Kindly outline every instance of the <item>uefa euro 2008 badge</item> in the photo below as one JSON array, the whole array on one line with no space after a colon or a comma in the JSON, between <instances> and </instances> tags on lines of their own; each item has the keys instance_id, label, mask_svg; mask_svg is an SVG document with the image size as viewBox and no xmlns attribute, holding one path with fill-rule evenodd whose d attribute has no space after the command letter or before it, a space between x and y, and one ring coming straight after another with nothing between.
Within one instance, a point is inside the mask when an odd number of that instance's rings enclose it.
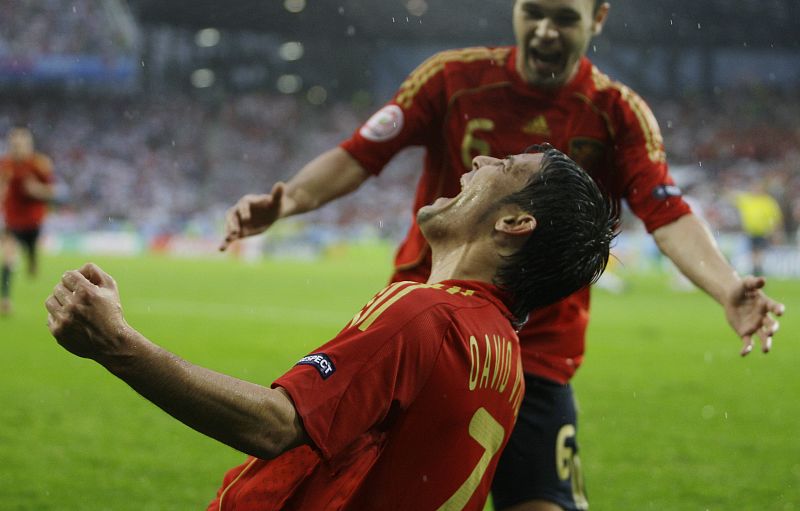
<instances>
[{"instance_id":1,"label":"uefa euro 2008 badge","mask_svg":"<svg viewBox=\"0 0 800 511\"><path fill-rule=\"evenodd\" d=\"M361 128L359 132L365 139L375 142L381 142L389 140L395 137L402 129L404 121L404 115L402 110L398 105L391 104L384 107L373 115Z\"/></svg>"}]
</instances>

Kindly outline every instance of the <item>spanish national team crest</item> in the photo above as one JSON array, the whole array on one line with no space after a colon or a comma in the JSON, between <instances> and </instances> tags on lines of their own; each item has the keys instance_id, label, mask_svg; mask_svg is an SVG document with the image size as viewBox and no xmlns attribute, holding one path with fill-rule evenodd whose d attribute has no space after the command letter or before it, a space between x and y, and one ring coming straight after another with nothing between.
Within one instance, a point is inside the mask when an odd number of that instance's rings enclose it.
<instances>
[{"instance_id":1,"label":"spanish national team crest","mask_svg":"<svg viewBox=\"0 0 800 511\"><path fill-rule=\"evenodd\" d=\"M369 119L361 128L359 132L365 139L375 142L382 142L393 138L402 130L404 122L404 115L402 109L393 103L384 107L373 115Z\"/></svg>"},{"instance_id":2,"label":"spanish national team crest","mask_svg":"<svg viewBox=\"0 0 800 511\"><path fill-rule=\"evenodd\" d=\"M569 142L569 157L571 158L583 168L588 171L595 169L601 164L607 147L598 140L586 137L574 137Z\"/></svg>"}]
</instances>

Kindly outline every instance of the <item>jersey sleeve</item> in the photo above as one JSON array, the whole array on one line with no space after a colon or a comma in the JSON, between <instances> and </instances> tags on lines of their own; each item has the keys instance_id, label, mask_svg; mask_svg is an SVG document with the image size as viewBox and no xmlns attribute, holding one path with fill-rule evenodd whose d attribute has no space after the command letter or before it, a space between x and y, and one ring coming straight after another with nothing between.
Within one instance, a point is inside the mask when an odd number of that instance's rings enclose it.
<instances>
[{"instance_id":1,"label":"jersey sleeve","mask_svg":"<svg viewBox=\"0 0 800 511\"><path fill-rule=\"evenodd\" d=\"M631 209L644 223L647 231L651 232L676 220L680 217L691 212L690 206L683 200L680 189L676 186L668 170L662 134L654 115L643 99L627 87L622 86L616 114L618 135L614 161L615 170L621 173L623 186L622 193Z\"/></svg>"},{"instance_id":2,"label":"jersey sleeve","mask_svg":"<svg viewBox=\"0 0 800 511\"><path fill-rule=\"evenodd\" d=\"M437 54L425 61L408 76L390 101L374 114L347 140L340 145L370 173L377 175L396 153L409 146L424 145L440 133L447 101L444 74L445 54Z\"/></svg>"},{"instance_id":3,"label":"jersey sleeve","mask_svg":"<svg viewBox=\"0 0 800 511\"><path fill-rule=\"evenodd\" d=\"M357 321L358 317L335 338L301 360L287 373L275 381L273 385L282 387L289 393L300 416L307 434L325 459L333 458L367 432L388 429L394 417L411 404L427 379L438 355L450 323L445 313L434 306L409 317L410 308L416 308L410 300L402 300L386 310L372 322Z\"/></svg>"}]
</instances>

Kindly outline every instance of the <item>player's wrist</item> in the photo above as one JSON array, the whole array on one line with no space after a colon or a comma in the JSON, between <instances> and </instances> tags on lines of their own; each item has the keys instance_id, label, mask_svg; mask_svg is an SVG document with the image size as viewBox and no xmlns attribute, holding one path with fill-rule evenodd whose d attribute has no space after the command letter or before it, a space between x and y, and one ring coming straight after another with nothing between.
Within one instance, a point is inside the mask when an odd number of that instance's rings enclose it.
<instances>
[{"instance_id":1,"label":"player's wrist","mask_svg":"<svg viewBox=\"0 0 800 511\"><path fill-rule=\"evenodd\" d=\"M281 200L281 201L277 219L280 219L300 214L316 208L310 204L310 198L308 194L299 190L293 190L290 192L288 188Z\"/></svg>"},{"instance_id":2,"label":"player's wrist","mask_svg":"<svg viewBox=\"0 0 800 511\"><path fill-rule=\"evenodd\" d=\"M114 334L108 341L108 349L95 357L96 361L117 377L121 377L127 372L134 372L141 365L141 361L146 359L152 355L153 349L157 347L122 319L122 325L114 329Z\"/></svg>"}]
</instances>

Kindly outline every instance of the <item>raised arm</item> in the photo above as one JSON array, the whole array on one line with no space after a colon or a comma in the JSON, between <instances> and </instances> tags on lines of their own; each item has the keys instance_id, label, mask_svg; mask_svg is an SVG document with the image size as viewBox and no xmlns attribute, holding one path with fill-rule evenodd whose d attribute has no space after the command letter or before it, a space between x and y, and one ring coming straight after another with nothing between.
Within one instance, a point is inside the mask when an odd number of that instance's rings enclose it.
<instances>
[{"instance_id":1,"label":"raised arm","mask_svg":"<svg viewBox=\"0 0 800 511\"><path fill-rule=\"evenodd\" d=\"M219 250L224 250L235 240L262 233L281 218L314 210L337 198L355 191L370 175L349 153L339 147L336 147L320 155L305 166L292 178L286 183L276 183L269 194L253 195L245 195L226 213L225 235Z\"/></svg>"},{"instance_id":2,"label":"raised arm","mask_svg":"<svg viewBox=\"0 0 800 511\"><path fill-rule=\"evenodd\" d=\"M305 432L291 400L282 389L275 390L247 382L197 366L186 361L154 344L128 325L123 316L117 288L113 279L96 266L89 264L79 270L67 272L46 302L49 329L60 345L75 355L95 360L143 396L183 423L238 450L260 458L269 459L308 441Z\"/></svg>"},{"instance_id":3,"label":"raised arm","mask_svg":"<svg viewBox=\"0 0 800 511\"><path fill-rule=\"evenodd\" d=\"M753 348L753 335L760 338L763 352L768 352L771 348L772 336L778 329L778 321L772 316L781 316L785 310L783 305L771 299L761 291L765 284L765 279L749 276L742 279L726 260L704 222L693 214L687 214L677 220L654 231L653 236L660 250L671 259L684 275L723 306L728 322L743 342L742 355L747 355Z\"/></svg>"}]
</instances>

